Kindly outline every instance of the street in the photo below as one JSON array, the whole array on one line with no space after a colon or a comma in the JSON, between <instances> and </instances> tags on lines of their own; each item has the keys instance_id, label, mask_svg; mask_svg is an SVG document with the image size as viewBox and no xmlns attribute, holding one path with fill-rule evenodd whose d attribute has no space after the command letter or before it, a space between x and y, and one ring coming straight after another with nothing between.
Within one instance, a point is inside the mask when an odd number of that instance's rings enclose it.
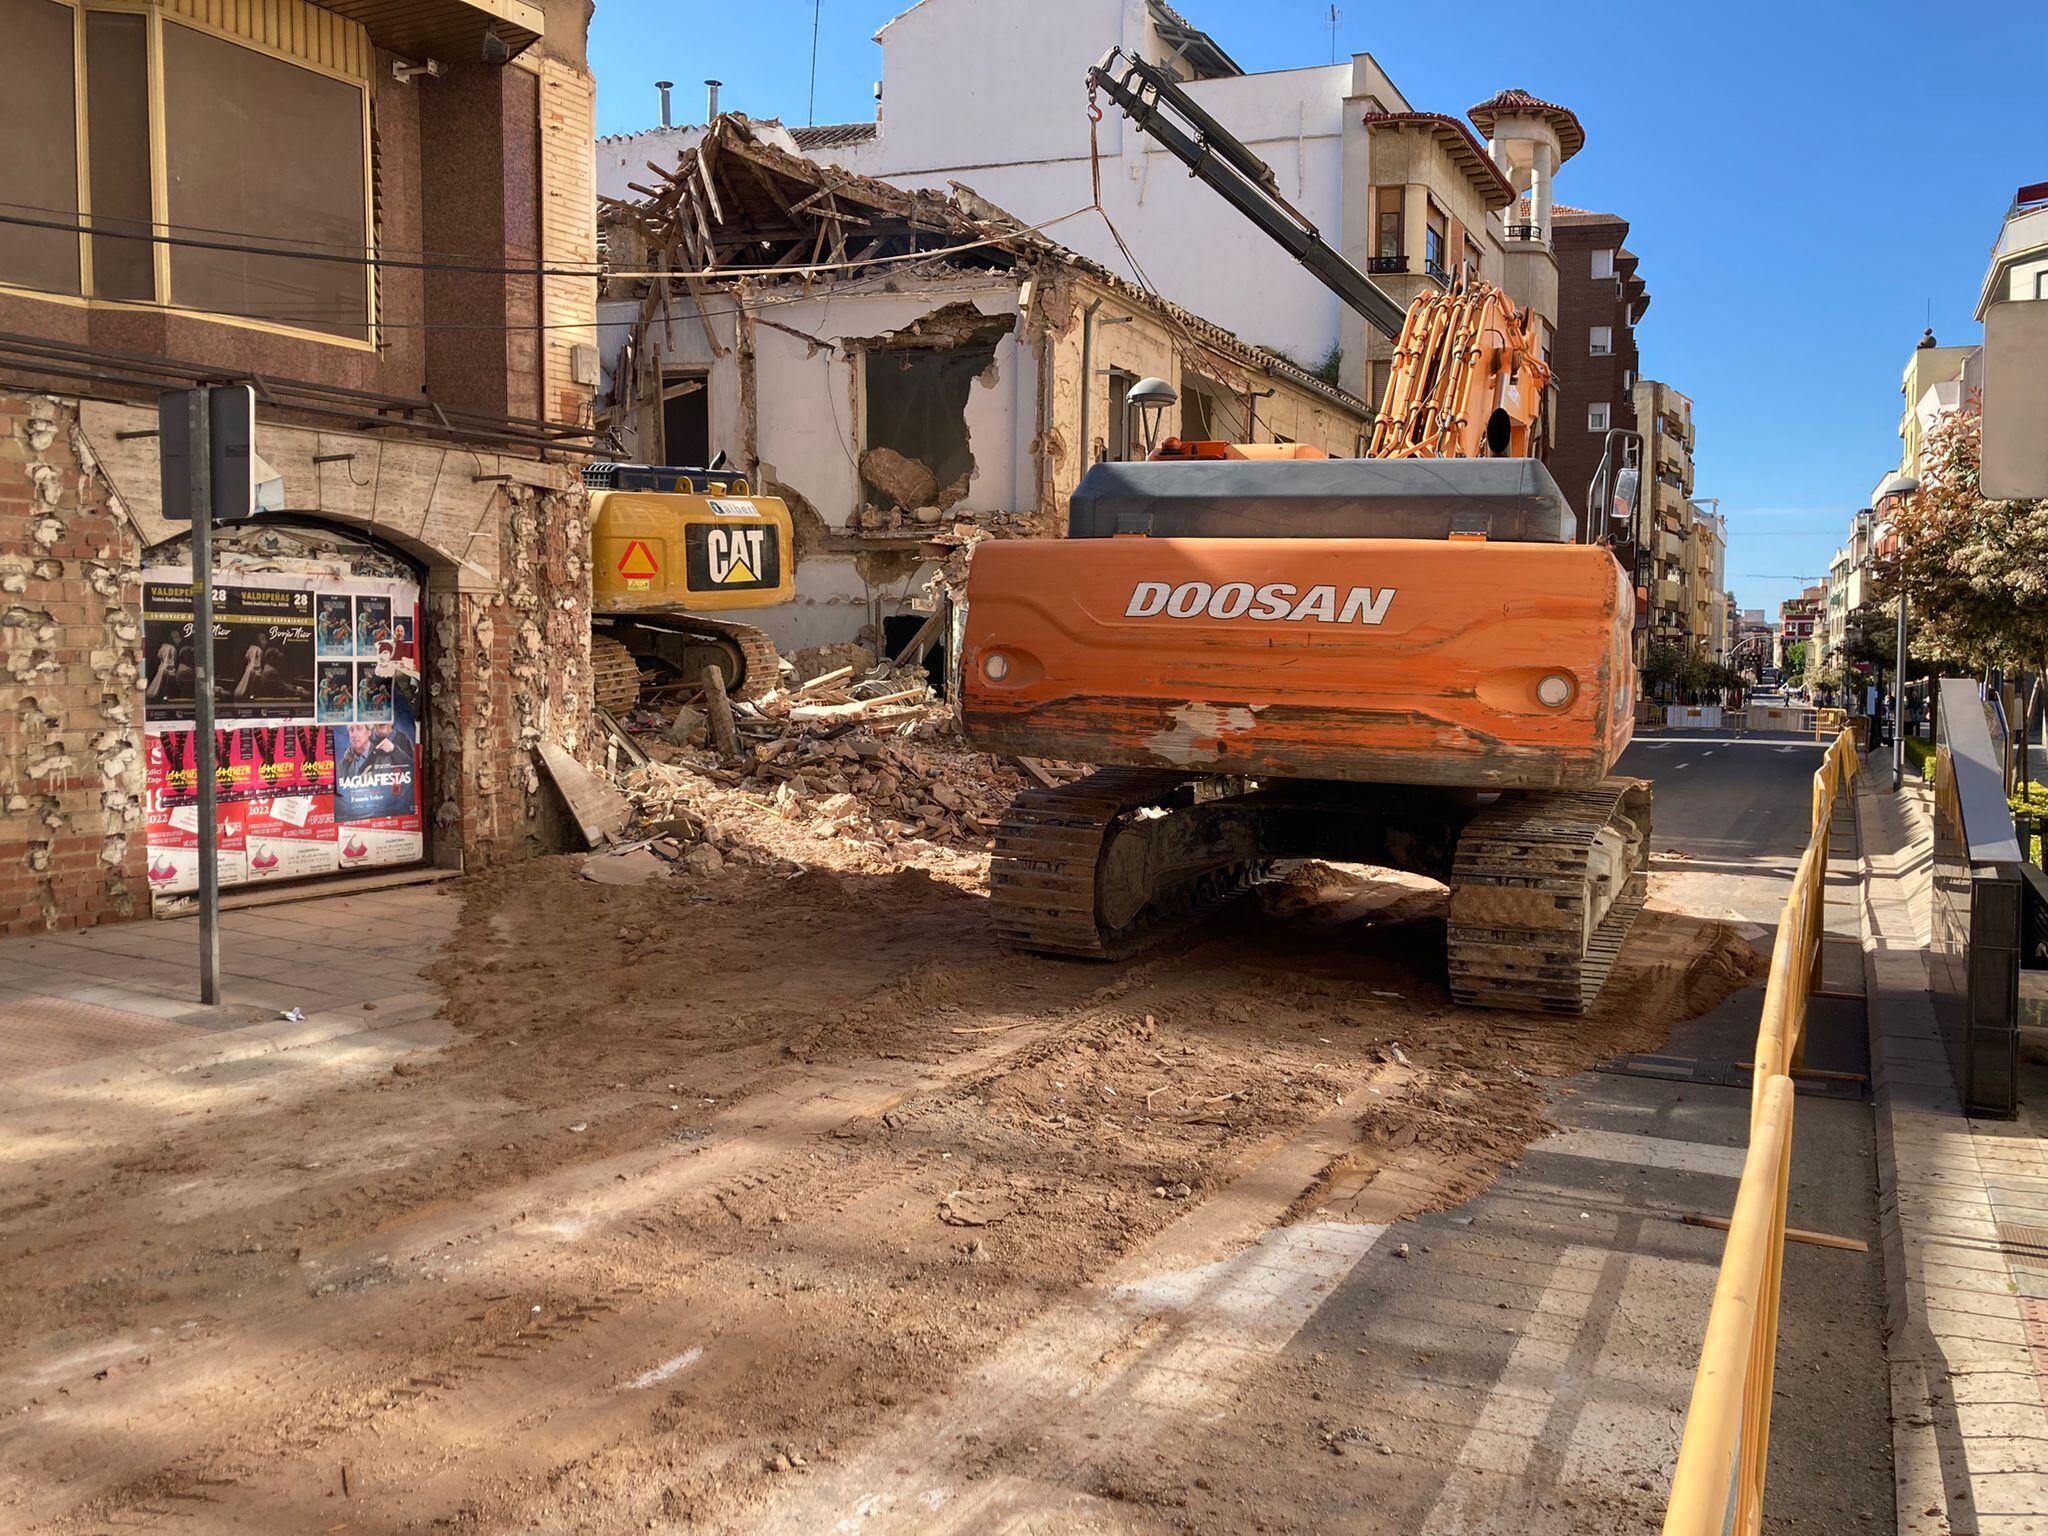
<instances>
[{"instance_id":1,"label":"street","mask_svg":"<svg viewBox=\"0 0 2048 1536\"><path fill-rule=\"evenodd\" d=\"M0 1123L13 1186L0 1239L15 1298L0 1360L0 1511L18 1529L401 1530L447 1521L526 1529L1525 1532L1656 1529L1722 1238L1679 1217L1726 1214L1742 1153L1758 926L1794 844L1774 806L1812 769L1813 749L1692 741L1634 749L1658 782L1657 847L1715 859L1725 873L1664 864L1604 1003L1584 1021L1459 1012L1442 993L1438 895L1412 879L1376 886L1312 865L1149 957L1108 967L1002 954L981 942L973 856L889 876L823 867L777 886L732 872L689 893L589 885L560 859L465 885L354 898L357 996L446 995L442 1017L188 1070L169 1082L104 1057L5 1084ZM1788 1474L1773 1528L1878 1529L1889 1519L1874 1254L1793 1248L1775 1455ZM1870 1238L1867 1107L1857 1098L1801 1098L1795 1223ZM9 946L14 977L171 966L183 923ZM297 947L320 904L231 915L228 945ZM834 933L834 946L735 947L771 914L779 932ZM461 901L457 942L441 952L426 919ZM286 998L256 965L242 999Z\"/></svg>"}]
</instances>

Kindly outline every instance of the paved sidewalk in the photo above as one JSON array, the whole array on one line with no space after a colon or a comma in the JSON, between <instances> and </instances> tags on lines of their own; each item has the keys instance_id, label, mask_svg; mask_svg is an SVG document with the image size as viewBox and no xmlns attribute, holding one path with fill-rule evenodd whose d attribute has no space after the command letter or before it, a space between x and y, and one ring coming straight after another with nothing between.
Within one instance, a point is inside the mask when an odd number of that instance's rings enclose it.
<instances>
[{"instance_id":1,"label":"paved sidewalk","mask_svg":"<svg viewBox=\"0 0 2048 1536\"><path fill-rule=\"evenodd\" d=\"M1867 871L1864 937L1885 1257L1898 1531L1918 1536L2048 1536L2048 1257L2032 1263L2007 1249L2014 1223L2048 1229L2048 1070L2023 1066L2021 1119L2010 1122L1965 1119L1929 999L1927 960L1931 896L1931 834L1919 806L1877 789L1872 775L1856 799Z\"/></svg>"},{"instance_id":2,"label":"paved sidewalk","mask_svg":"<svg viewBox=\"0 0 2048 1536\"><path fill-rule=\"evenodd\" d=\"M38 1081L95 1080L114 1070L166 1071L213 1064L420 1020L437 1012L440 999L422 975L455 927L460 901L439 885L418 885L226 912L221 916L222 1003L208 1008L197 1002L197 919L137 921L0 943L0 1097ZM304 1019L283 1017L296 1008Z\"/></svg>"}]
</instances>

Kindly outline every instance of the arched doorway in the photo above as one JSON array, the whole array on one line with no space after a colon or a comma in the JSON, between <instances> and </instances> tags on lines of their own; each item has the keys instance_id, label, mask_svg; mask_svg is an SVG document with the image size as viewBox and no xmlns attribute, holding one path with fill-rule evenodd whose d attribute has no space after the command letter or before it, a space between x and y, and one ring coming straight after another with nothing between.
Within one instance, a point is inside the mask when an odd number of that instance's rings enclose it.
<instances>
[{"instance_id":1,"label":"arched doorway","mask_svg":"<svg viewBox=\"0 0 2048 1536\"><path fill-rule=\"evenodd\" d=\"M214 635L219 868L223 888L275 885L420 863L429 857L423 604L426 573L412 557L381 540L311 519L281 517L222 527L215 532ZM188 539L179 537L144 552L141 648L147 755L147 871L153 901L177 898L196 890L198 830L194 739L193 590Z\"/></svg>"}]
</instances>

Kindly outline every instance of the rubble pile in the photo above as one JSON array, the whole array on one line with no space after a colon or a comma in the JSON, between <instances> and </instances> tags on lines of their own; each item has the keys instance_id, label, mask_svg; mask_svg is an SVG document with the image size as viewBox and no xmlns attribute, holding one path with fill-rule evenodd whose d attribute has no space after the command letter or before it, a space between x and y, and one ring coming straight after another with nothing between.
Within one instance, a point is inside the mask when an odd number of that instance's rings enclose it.
<instances>
[{"instance_id":1,"label":"rubble pile","mask_svg":"<svg viewBox=\"0 0 2048 1536\"><path fill-rule=\"evenodd\" d=\"M641 709L623 723L644 760L625 767L618 782L635 809L634 837L651 839L656 852L706 873L730 857L760 863L762 854L803 857L800 848L763 832L776 822L811 843L832 838L874 853L917 842L959 849L987 847L1007 806L1027 781L1013 766L968 747L922 668L880 661L857 675L851 662L732 708L739 751L724 757L715 749L706 713L695 703L680 705L665 721L658 709ZM786 679L816 661L806 656Z\"/></svg>"}]
</instances>

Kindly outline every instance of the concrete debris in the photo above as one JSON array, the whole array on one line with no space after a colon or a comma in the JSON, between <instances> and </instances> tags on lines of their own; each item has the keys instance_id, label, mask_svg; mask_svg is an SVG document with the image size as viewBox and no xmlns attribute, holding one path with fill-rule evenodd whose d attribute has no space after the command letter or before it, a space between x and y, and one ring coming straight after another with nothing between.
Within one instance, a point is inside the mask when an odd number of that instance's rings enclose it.
<instances>
[{"instance_id":1,"label":"concrete debris","mask_svg":"<svg viewBox=\"0 0 2048 1536\"><path fill-rule=\"evenodd\" d=\"M922 668L875 662L856 674L845 656L858 647L827 647L795 659L799 676L830 660L837 665L750 703L733 705L740 750L728 758L714 751L701 727L680 744L667 738L672 715L645 709L620 722L646 760L622 768L617 783L633 810L634 835L652 839L652 850L694 874L713 874L730 861L800 869L811 855L804 846L826 838L882 857L924 846L986 848L1003 814L1026 780L1013 766L968 748Z\"/></svg>"},{"instance_id":2,"label":"concrete debris","mask_svg":"<svg viewBox=\"0 0 2048 1536\"><path fill-rule=\"evenodd\" d=\"M900 508L911 509L931 505L941 490L936 477L925 464L887 447L878 447L862 452L859 465L862 480Z\"/></svg>"}]
</instances>

